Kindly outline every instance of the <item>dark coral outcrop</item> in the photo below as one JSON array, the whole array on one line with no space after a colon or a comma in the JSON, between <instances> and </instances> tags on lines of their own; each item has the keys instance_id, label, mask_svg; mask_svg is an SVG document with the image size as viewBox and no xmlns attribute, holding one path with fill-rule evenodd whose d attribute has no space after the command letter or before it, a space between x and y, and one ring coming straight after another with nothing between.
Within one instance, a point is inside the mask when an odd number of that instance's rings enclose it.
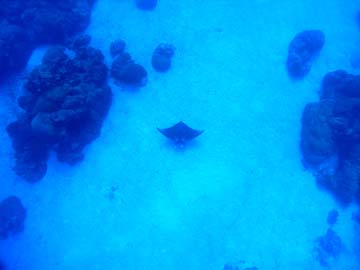
<instances>
[{"instance_id":1,"label":"dark coral outcrop","mask_svg":"<svg viewBox=\"0 0 360 270\"><path fill-rule=\"evenodd\" d=\"M335 209L332 210L328 212L327 220L327 224L330 226L332 226L336 224L338 220L339 212Z\"/></svg>"},{"instance_id":2,"label":"dark coral outcrop","mask_svg":"<svg viewBox=\"0 0 360 270\"><path fill-rule=\"evenodd\" d=\"M226 263L223 268L223 270L258 270L258 268L253 266L247 267L245 261L240 261L239 260L238 265L234 264Z\"/></svg>"},{"instance_id":3,"label":"dark coral outcrop","mask_svg":"<svg viewBox=\"0 0 360 270\"><path fill-rule=\"evenodd\" d=\"M175 52L175 48L172 44L160 43L156 48L153 53L152 58L152 65L154 69L160 72L164 72L169 70L171 66L172 58Z\"/></svg>"},{"instance_id":4,"label":"dark coral outcrop","mask_svg":"<svg viewBox=\"0 0 360 270\"><path fill-rule=\"evenodd\" d=\"M26 93L18 99L19 106L25 111L17 120L8 125L7 130L12 140L15 153L15 172L30 182L38 181L45 175L49 150L55 150L59 161L74 164L82 160L84 147L99 136L102 124L110 106L112 94L110 89L107 85L107 78L108 70L104 62L104 57L100 51L88 46L83 42L75 41L72 46L72 52L63 47L54 47L49 49L43 57L42 64L34 69L27 78L25 85Z\"/></svg>"},{"instance_id":5,"label":"dark coral outcrop","mask_svg":"<svg viewBox=\"0 0 360 270\"><path fill-rule=\"evenodd\" d=\"M360 224L360 208L356 209L352 214L352 220L358 224L359 226Z\"/></svg>"},{"instance_id":6,"label":"dark coral outcrop","mask_svg":"<svg viewBox=\"0 0 360 270\"><path fill-rule=\"evenodd\" d=\"M124 41L120 39L113 41L110 45L110 53L112 57L115 57L123 53L124 53L126 45L125 41Z\"/></svg>"},{"instance_id":7,"label":"dark coral outcrop","mask_svg":"<svg viewBox=\"0 0 360 270\"><path fill-rule=\"evenodd\" d=\"M333 142L332 129L330 125L330 120L332 116L333 112L333 106L331 102L325 102L318 103L310 103L305 106L303 113L302 119L301 142L300 144L303 155L304 163L306 165L308 164L317 165L322 163L336 153L336 148L334 140Z\"/></svg>"},{"instance_id":8,"label":"dark coral outcrop","mask_svg":"<svg viewBox=\"0 0 360 270\"><path fill-rule=\"evenodd\" d=\"M329 267L336 258L340 255L344 248L344 246L342 240L339 236L333 229L329 228L326 233L325 235L319 237L316 241L315 250L315 254L316 258L321 265L325 267Z\"/></svg>"},{"instance_id":9,"label":"dark coral outcrop","mask_svg":"<svg viewBox=\"0 0 360 270\"><path fill-rule=\"evenodd\" d=\"M325 41L325 37L323 32L319 30L307 30L297 34L290 43L288 50L287 67L288 72L290 76L295 79L300 79L306 76L309 72L313 61L316 56L320 51L324 45Z\"/></svg>"},{"instance_id":10,"label":"dark coral outcrop","mask_svg":"<svg viewBox=\"0 0 360 270\"><path fill-rule=\"evenodd\" d=\"M303 113L302 122L301 142L300 144L304 162L306 166L314 171L318 183L332 192L341 203L348 203L359 197L360 189L360 75L352 75L342 70L338 70L325 75L322 83L322 87L320 97L320 101L306 105Z\"/></svg>"},{"instance_id":11,"label":"dark coral outcrop","mask_svg":"<svg viewBox=\"0 0 360 270\"><path fill-rule=\"evenodd\" d=\"M2 79L7 75L19 70L24 67L33 49L37 46L43 44L56 43L63 44L68 38L85 29L90 22L91 9L94 3L94 0L65 0L61 1L45 0L2 0L0 3L0 79Z\"/></svg>"},{"instance_id":12,"label":"dark coral outcrop","mask_svg":"<svg viewBox=\"0 0 360 270\"><path fill-rule=\"evenodd\" d=\"M147 72L144 67L134 62L129 53L123 52L116 57L113 62L111 68L111 74L113 78L121 83L129 85L138 86L145 85L147 77Z\"/></svg>"},{"instance_id":13,"label":"dark coral outcrop","mask_svg":"<svg viewBox=\"0 0 360 270\"><path fill-rule=\"evenodd\" d=\"M26 65L27 61L31 54L34 47L34 43L32 38L27 31L23 27L11 24L5 21L0 22L0 79L5 76L11 73L20 69Z\"/></svg>"},{"instance_id":14,"label":"dark coral outcrop","mask_svg":"<svg viewBox=\"0 0 360 270\"><path fill-rule=\"evenodd\" d=\"M135 0L136 5L139 9L144 10L152 10L156 8L157 4L157 0Z\"/></svg>"},{"instance_id":15,"label":"dark coral outcrop","mask_svg":"<svg viewBox=\"0 0 360 270\"><path fill-rule=\"evenodd\" d=\"M24 228L24 223L26 218L27 212L19 198L15 196L10 196L0 202L0 239L6 239L10 236L22 232ZM0 270L1 268L1 261L0 263Z\"/></svg>"}]
</instances>

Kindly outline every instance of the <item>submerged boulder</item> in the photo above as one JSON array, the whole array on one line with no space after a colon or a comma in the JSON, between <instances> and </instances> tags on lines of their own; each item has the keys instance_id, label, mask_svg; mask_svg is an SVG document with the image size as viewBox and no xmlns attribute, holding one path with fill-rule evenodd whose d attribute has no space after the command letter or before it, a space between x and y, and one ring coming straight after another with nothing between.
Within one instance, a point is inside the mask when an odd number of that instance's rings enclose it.
<instances>
[{"instance_id":1,"label":"submerged boulder","mask_svg":"<svg viewBox=\"0 0 360 270\"><path fill-rule=\"evenodd\" d=\"M291 77L296 79L300 79L306 76L309 72L313 61L316 56L320 51L324 45L325 41L325 36L323 32L319 30L307 30L297 34L290 43L288 50L287 67L288 72Z\"/></svg>"},{"instance_id":2,"label":"submerged boulder","mask_svg":"<svg viewBox=\"0 0 360 270\"><path fill-rule=\"evenodd\" d=\"M23 205L18 197L14 196L10 196L0 202L0 239L6 239L11 235L16 234L22 232L24 228L24 224L27 212ZM1 261L0 264L1 267Z\"/></svg>"}]
</instances>

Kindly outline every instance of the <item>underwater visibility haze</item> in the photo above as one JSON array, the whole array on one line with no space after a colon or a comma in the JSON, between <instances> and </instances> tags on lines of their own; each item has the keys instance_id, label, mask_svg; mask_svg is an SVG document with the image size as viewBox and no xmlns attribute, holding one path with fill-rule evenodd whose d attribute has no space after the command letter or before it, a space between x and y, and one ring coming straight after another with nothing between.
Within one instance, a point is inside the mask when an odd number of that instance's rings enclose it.
<instances>
[{"instance_id":1,"label":"underwater visibility haze","mask_svg":"<svg viewBox=\"0 0 360 270\"><path fill-rule=\"evenodd\" d=\"M360 270L360 0L293 0L211 0L207 1L133 0L0 0L0 270L72 270L76 269L141 270L284 270Z\"/></svg>"}]
</instances>

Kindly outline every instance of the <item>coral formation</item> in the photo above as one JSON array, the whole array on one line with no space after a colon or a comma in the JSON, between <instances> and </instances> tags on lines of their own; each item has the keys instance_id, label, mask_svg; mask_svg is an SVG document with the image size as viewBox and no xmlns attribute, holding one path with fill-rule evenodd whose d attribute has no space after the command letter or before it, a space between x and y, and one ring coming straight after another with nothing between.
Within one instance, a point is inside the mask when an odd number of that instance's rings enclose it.
<instances>
[{"instance_id":1,"label":"coral formation","mask_svg":"<svg viewBox=\"0 0 360 270\"><path fill-rule=\"evenodd\" d=\"M297 34L290 43L288 50L287 67L288 73L292 78L299 79L305 77L309 72L311 68L312 63L315 57L320 51L324 45L325 41L325 37L323 32L319 30L307 30Z\"/></svg>"},{"instance_id":2,"label":"coral formation","mask_svg":"<svg viewBox=\"0 0 360 270\"><path fill-rule=\"evenodd\" d=\"M352 75L342 70L338 70L325 75L323 79L321 93L319 102L307 104L304 110L302 120L301 143L300 145L303 157L304 163L307 167L313 170L317 178L318 183L332 192L341 203L348 203L359 197L360 188L360 80L360 76L356 75Z\"/></svg>"},{"instance_id":3,"label":"coral formation","mask_svg":"<svg viewBox=\"0 0 360 270\"><path fill-rule=\"evenodd\" d=\"M316 258L322 266L327 267L331 265L332 261L336 259L341 253L343 250L343 244L341 239L337 233L333 230L329 228L326 233L326 234L320 237L316 240L315 251L314 249Z\"/></svg>"},{"instance_id":4,"label":"coral formation","mask_svg":"<svg viewBox=\"0 0 360 270\"><path fill-rule=\"evenodd\" d=\"M238 262L234 264L226 263L223 268L223 270L258 270L258 268L253 266L250 266L250 268L246 262L241 260L241 261Z\"/></svg>"},{"instance_id":5,"label":"coral formation","mask_svg":"<svg viewBox=\"0 0 360 270\"><path fill-rule=\"evenodd\" d=\"M114 60L111 67L111 74L113 78L120 82L125 84L138 86L143 85L146 83L147 76L147 72L144 67L134 62L129 53L124 52L118 55Z\"/></svg>"},{"instance_id":6,"label":"coral formation","mask_svg":"<svg viewBox=\"0 0 360 270\"><path fill-rule=\"evenodd\" d=\"M11 235L16 234L22 232L24 228L24 224L27 212L19 198L15 196L10 196L0 202L0 239L6 239ZM0 263L0 270L1 268L1 261Z\"/></svg>"},{"instance_id":7,"label":"coral formation","mask_svg":"<svg viewBox=\"0 0 360 270\"><path fill-rule=\"evenodd\" d=\"M329 211L327 218L327 222L329 226L331 226L335 224L336 224L339 214L339 213L336 209L332 209L334 210Z\"/></svg>"},{"instance_id":8,"label":"coral formation","mask_svg":"<svg viewBox=\"0 0 360 270\"><path fill-rule=\"evenodd\" d=\"M169 70L171 66L171 60L175 52L175 48L173 45L169 44L162 43L158 45L153 53L152 58L152 65L154 69L160 72L164 72Z\"/></svg>"},{"instance_id":9,"label":"coral formation","mask_svg":"<svg viewBox=\"0 0 360 270\"><path fill-rule=\"evenodd\" d=\"M155 8L157 4L157 0L135 0L136 5L139 9L144 10L151 10L155 9Z\"/></svg>"},{"instance_id":10,"label":"coral formation","mask_svg":"<svg viewBox=\"0 0 360 270\"><path fill-rule=\"evenodd\" d=\"M15 71L19 70L26 65L27 61L30 56L35 45L31 37L24 28L14 25L10 24L4 21L0 23L0 80L9 74Z\"/></svg>"},{"instance_id":11,"label":"coral formation","mask_svg":"<svg viewBox=\"0 0 360 270\"><path fill-rule=\"evenodd\" d=\"M112 57L116 57L116 56L121 54L124 53L124 52L126 45L125 41L124 41L120 39L113 41L110 45L110 53Z\"/></svg>"},{"instance_id":12,"label":"coral formation","mask_svg":"<svg viewBox=\"0 0 360 270\"><path fill-rule=\"evenodd\" d=\"M108 72L102 53L98 50L88 46L84 40L89 40L81 36L82 41L76 40L73 44L71 54L63 47L51 47L43 57L42 64L34 69L28 77L25 84L26 94L18 99L19 106L25 111L19 118L8 125L7 130L12 140L15 153L16 164L14 169L17 174L23 177L28 181L33 182L41 179L46 173L48 155L50 150L55 150L59 161L74 164L83 159L83 150L85 146L99 136L103 120L106 115L111 103L112 93L106 82Z\"/></svg>"},{"instance_id":13,"label":"coral formation","mask_svg":"<svg viewBox=\"0 0 360 270\"><path fill-rule=\"evenodd\" d=\"M360 208L359 208L354 212L352 214L352 220L359 224L360 226Z\"/></svg>"},{"instance_id":14,"label":"coral formation","mask_svg":"<svg viewBox=\"0 0 360 270\"><path fill-rule=\"evenodd\" d=\"M0 69L0 80L7 75L24 67L33 49L37 46L42 44L57 43L63 43L70 37L86 28L90 21L91 9L95 0L66 0L62 1L44 0L2 0L0 7L0 60L1 64Z\"/></svg>"}]
</instances>

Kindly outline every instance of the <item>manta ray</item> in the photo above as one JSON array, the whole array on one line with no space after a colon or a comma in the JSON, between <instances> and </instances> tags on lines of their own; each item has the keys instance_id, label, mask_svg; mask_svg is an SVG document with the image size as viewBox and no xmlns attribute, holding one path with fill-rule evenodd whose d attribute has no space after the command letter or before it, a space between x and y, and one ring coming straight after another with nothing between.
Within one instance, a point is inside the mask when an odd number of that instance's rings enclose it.
<instances>
[{"instance_id":1,"label":"manta ray","mask_svg":"<svg viewBox=\"0 0 360 270\"><path fill-rule=\"evenodd\" d=\"M164 128L164 129L157 128L159 132L163 134L163 135L171 140L177 146L181 148L183 148L187 142L195 138L204 132L202 131L204 130L198 130L191 128L183 122L181 121L176 124L168 128Z\"/></svg>"}]
</instances>

